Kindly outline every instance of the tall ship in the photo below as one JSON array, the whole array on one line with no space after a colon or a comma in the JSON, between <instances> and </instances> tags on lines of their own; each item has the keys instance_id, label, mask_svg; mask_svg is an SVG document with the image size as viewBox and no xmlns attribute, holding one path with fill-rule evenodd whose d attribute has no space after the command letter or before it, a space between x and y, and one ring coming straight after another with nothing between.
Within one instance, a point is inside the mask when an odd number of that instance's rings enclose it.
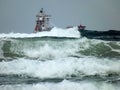
<instances>
[{"instance_id":1,"label":"tall ship","mask_svg":"<svg viewBox=\"0 0 120 90\"><path fill-rule=\"evenodd\" d=\"M37 20L36 21L36 25L34 31L35 32L49 31L52 29L52 28L49 23L49 22L51 15L47 15L43 9L42 7L40 11L36 16Z\"/></svg>"}]
</instances>

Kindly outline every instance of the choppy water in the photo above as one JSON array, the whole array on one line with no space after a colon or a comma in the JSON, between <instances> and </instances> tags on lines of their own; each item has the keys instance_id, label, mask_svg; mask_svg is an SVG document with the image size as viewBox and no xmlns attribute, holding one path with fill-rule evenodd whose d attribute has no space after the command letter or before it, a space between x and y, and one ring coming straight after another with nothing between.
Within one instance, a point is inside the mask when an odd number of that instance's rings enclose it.
<instances>
[{"instance_id":1,"label":"choppy water","mask_svg":"<svg viewBox=\"0 0 120 90\"><path fill-rule=\"evenodd\" d=\"M36 34L24 34L18 33L0 34L0 90L120 90L120 42L118 41L106 41L91 39L84 38L80 38L79 32L75 31L74 27L73 30L66 31L62 30L56 28L54 31L50 32L44 32ZM55 37L42 37L47 35L49 36L51 35Z\"/></svg>"}]
</instances>

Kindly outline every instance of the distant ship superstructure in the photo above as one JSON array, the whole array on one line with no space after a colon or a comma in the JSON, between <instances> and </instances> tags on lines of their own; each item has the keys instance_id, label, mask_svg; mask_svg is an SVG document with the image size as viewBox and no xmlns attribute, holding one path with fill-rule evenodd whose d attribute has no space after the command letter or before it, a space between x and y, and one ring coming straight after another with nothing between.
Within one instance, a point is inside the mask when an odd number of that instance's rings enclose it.
<instances>
[{"instance_id":1,"label":"distant ship superstructure","mask_svg":"<svg viewBox=\"0 0 120 90\"><path fill-rule=\"evenodd\" d=\"M48 31L49 31L53 28L52 27L51 28L49 24L50 16L50 15L45 14L45 11L44 13L43 8L41 8L40 12L36 15L37 19L36 21L35 32Z\"/></svg>"}]
</instances>

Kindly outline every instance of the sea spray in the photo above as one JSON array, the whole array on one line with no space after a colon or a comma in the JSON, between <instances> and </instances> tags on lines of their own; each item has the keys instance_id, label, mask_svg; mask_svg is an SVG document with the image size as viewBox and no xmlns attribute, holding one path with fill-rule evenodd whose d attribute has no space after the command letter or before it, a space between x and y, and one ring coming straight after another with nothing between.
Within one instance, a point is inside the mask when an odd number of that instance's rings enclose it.
<instances>
[{"instance_id":1,"label":"sea spray","mask_svg":"<svg viewBox=\"0 0 120 90\"><path fill-rule=\"evenodd\" d=\"M120 42L116 41L107 41L92 39L88 39L84 37L80 37L80 33L78 32L76 28L64 29L57 28L53 28L53 30L49 32L44 32L27 34L23 33L18 33L0 34L0 90L27 90L25 89L34 90L75 90L119 90L120 80Z\"/></svg>"}]
</instances>

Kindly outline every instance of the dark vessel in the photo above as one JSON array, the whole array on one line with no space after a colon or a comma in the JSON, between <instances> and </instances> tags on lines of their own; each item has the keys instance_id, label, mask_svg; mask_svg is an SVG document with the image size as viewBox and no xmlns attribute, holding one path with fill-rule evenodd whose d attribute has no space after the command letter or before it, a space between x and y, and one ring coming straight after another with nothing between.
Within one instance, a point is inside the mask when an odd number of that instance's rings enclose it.
<instances>
[{"instance_id":1,"label":"dark vessel","mask_svg":"<svg viewBox=\"0 0 120 90\"><path fill-rule=\"evenodd\" d=\"M45 14L44 10L43 9L42 7L40 11L36 16L37 17L36 24L34 32L48 31L49 31L53 28L49 25L50 15Z\"/></svg>"},{"instance_id":2,"label":"dark vessel","mask_svg":"<svg viewBox=\"0 0 120 90\"><path fill-rule=\"evenodd\" d=\"M82 37L86 37L90 39L95 39L108 40L116 40L114 41L120 40L120 31L118 30L111 30L103 31L91 30L87 30L86 31L85 26L80 25L79 27L78 25L78 30L80 33Z\"/></svg>"}]
</instances>

